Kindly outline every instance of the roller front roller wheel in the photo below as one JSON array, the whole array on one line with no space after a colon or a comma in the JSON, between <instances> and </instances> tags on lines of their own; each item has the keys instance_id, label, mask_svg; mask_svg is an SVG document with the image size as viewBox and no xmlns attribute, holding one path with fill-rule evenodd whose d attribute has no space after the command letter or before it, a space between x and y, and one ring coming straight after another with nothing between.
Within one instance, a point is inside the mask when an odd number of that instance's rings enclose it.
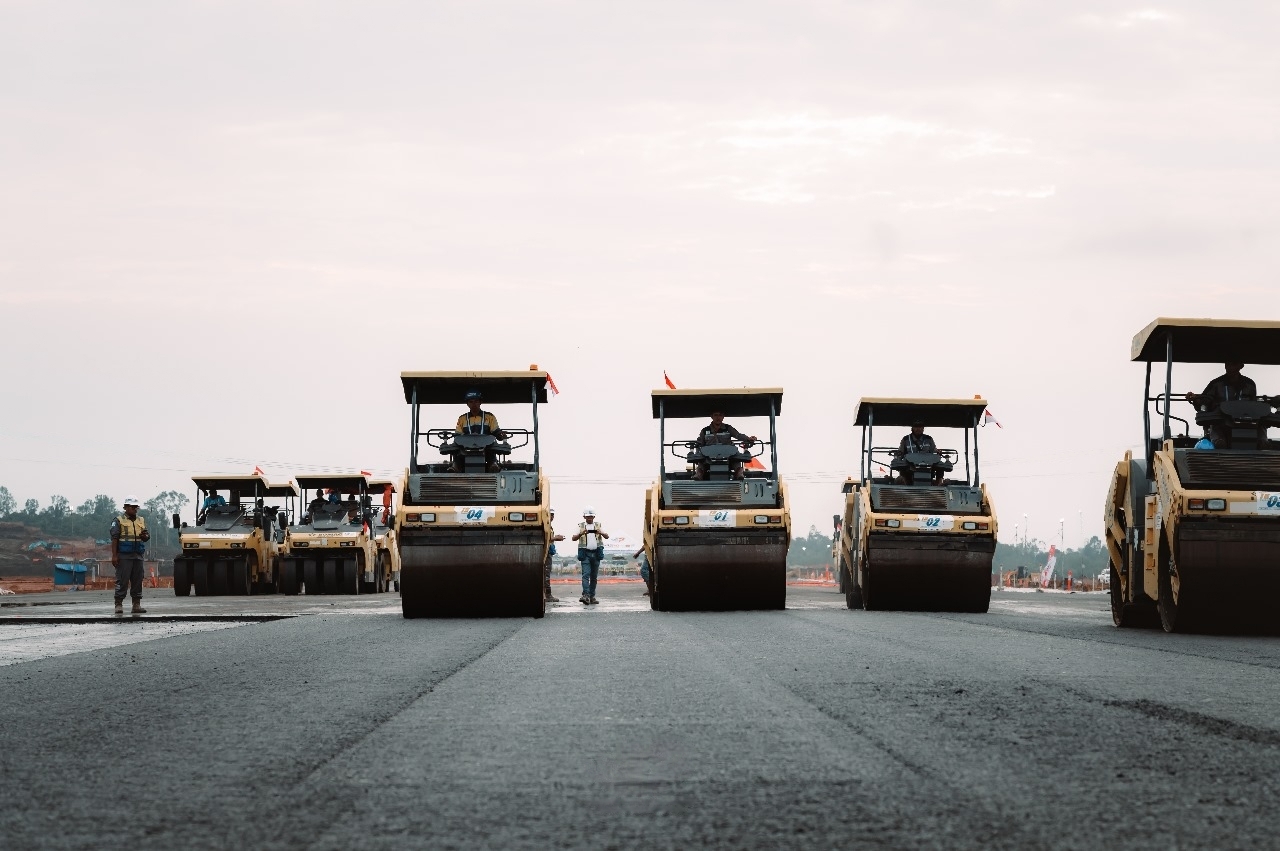
<instances>
[{"instance_id":1,"label":"roller front roller wheel","mask_svg":"<svg viewBox=\"0 0 1280 851\"><path fill-rule=\"evenodd\" d=\"M340 578L339 573L340 563L332 559L325 559L323 562L323 593L330 595L334 595L340 593Z\"/></svg>"},{"instance_id":2,"label":"roller front roller wheel","mask_svg":"<svg viewBox=\"0 0 1280 851\"><path fill-rule=\"evenodd\" d=\"M342 585L340 593L351 595L359 595L362 583L363 584L359 569L358 561L352 559L342 561Z\"/></svg>"}]
</instances>

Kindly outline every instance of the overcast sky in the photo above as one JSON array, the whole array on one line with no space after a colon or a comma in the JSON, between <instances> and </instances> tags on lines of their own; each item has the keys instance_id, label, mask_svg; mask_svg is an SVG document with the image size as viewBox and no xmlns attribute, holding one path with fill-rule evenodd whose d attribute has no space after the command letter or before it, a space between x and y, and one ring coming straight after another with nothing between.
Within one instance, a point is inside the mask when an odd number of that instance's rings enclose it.
<instances>
[{"instance_id":1,"label":"overcast sky","mask_svg":"<svg viewBox=\"0 0 1280 851\"><path fill-rule=\"evenodd\" d=\"M644 484L656 473L657 437L647 398L666 370L678 386L784 386L779 469L791 482L796 532L828 528L859 445L851 420L859 396L986 396L1004 428L983 430L983 467L1008 541L1027 513L1032 537L1074 544L1099 531L1111 468L1141 437L1141 367L1127 362L1130 337L1157 315L1279 319L1280 6L1273 3L759 2L37 2L0 1L0 480L21 500L186 490L193 472L247 473L258 463L274 480L317 469L404 471L410 422L397 377L405 370L548 368L562 391L544 413L544 460L562 522L589 502L615 531L639 534ZM1174 387L1197 390L1221 368L1183 368ZM1250 368L1263 392L1280 392L1280 369ZM497 410L502 422L521 425L525 410Z\"/></svg>"}]
</instances>

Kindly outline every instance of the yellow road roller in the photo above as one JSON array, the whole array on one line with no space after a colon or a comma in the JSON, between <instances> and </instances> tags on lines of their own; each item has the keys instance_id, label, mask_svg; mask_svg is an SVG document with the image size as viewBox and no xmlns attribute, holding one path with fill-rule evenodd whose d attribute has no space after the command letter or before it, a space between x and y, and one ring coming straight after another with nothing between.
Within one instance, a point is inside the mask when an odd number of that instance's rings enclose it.
<instances>
[{"instance_id":1,"label":"yellow road roller","mask_svg":"<svg viewBox=\"0 0 1280 851\"><path fill-rule=\"evenodd\" d=\"M781 388L656 390L651 394L652 414L659 424L660 475L646 493L644 545L651 568L651 607L658 611L783 609L786 597L786 559L790 538L790 517L786 486L777 473L776 418L780 413L783 392ZM723 419L767 418L768 440L741 431ZM683 426L675 440L667 440L667 420L709 419L707 425ZM767 450L770 463L767 469L761 461Z\"/></svg>"},{"instance_id":2,"label":"yellow road roller","mask_svg":"<svg viewBox=\"0 0 1280 851\"><path fill-rule=\"evenodd\" d=\"M400 589L400 555L395 528L395 502L396 486L391 480L376 479L369 481L369 491L374 503L373 533L379 559L383 564L379 569L380 573L385 571L389 585L397 593Z\"/></svg>"},{"instance_id":3,"label":"yellow road roller","mask_svg":"<svg viewBox=\"0 0 1280 851\"><path fill-rule=\"evenodd\" d=\"M409 465L401 483L395 530L400 550L402 611L406 618L460 616L544 616L543 568L550 543L549 490L541 469L537 406L547 401L547 373L530 370L505 372L404 372L401 377L405 400L411 406L411 441ZM490 406L528 405L532 416L521 428L499 423ZM436 419L424 419L425 409Z\"/></svg>"},{"instance_id":4,"label":"yellow road roller","mask_svg":"<svg viewBox=\"0 0 1280 851\"><path fill-rule=\"evenodd\" d=\"M1260 395L1255 382L1240 371L1248 365L1280 365L1280 322L1173 318L1157 318L1132 338L1131 361L1145 363L1143 444L1136 454L1130 449L1115 469L1104 507L1105 537L1110 559L1111 609L1117 627L1162 627L1168 632L1280 628L1276 605L1280 597L1280 442L1270 436L1280 425L1277 397ZM1174 364L1224 364L1227 372L1203 390L1175 386ZM1154 377L1163 387L1153 388L1153 364L1163 363L1165 373Z\"/></svg>"},{"instance_id":5,"label":"yellow road roller","mask_svg":"<svg viewBox=\"0 0 1280 851\"><path fill-rule=\"evenodd\" d=\"M369 481L364 475L319 474L296 477L295 481L302 490L306 510L298 523L288 529L281 561L281 590L287 594L366 594L387 592L391 581L390 561L380 556L373 524L375 519L371 501Z\"/></svg>"},{"instance_id":6,"label":"yellow road roller","mask_svg":"<svg viewBox=\"0 0 1280 851\"><path fill-rule=\"evenodd\" d=\"M195 525L189 526L175 513L172 524L179 532L181 553L174 560L174 588L176 596L188 596L193 590L197 596L234 595L274 593L278 586L278 559L298 491L292 483L273 485L260 475L243 476L202 476L192 478L197 489Z\"/></svg>"},{"instance_id":7,"label":"yellow road roller","mask_svg":"<svg viewBox=\"0 0 1280 851\"><path fill-rule=\"evenodd\" d=\"M997 520L987 488L979 478L978 428L988 403L981 399L862 398L858 405L854 424L862 428L859 479L846 481L837 565L848 608L986 612L990 603L992 563L996 546ZM963 450L939 447L925 428L963 431ZM895 443L876 446L876 427L895 430Z\"/></svg>"}]
</instances>

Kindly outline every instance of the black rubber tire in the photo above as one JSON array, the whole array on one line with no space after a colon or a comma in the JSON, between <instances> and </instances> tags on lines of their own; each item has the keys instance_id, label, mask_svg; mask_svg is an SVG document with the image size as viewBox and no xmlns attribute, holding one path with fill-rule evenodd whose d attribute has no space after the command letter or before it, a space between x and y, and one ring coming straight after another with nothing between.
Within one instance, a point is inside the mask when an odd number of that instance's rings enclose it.
<instances>
[{"instance_id":1,"label":"black rubber tire","mask_svg":"<svg viewBox=\"0 0 1280 851\"><path fill-rule=\"evenodd\" d=\"M227 574L230 593L235 596L250 596L252 589L251 573L248 558L233 560L227 564Z\"/></svg>"},{"instance_id":2,"label":"black rubber tire","mask_svg":"<svg viewBox=\"0 0 1280 851\"><path fill-rule=\"evenodd\" d=\"M209 572L212 566L212 562L205 560L201 560L193 563L192 570L192 583L196 596L203 597L210 595Z\"/></svg>"},{"instance_id":3,"label":"black rubber tire","mask_svg":"<svg viewBox=\"0 0 1280 851\"><path fill-rule=\"evenodd\" d=\"M875 611L884 610L888 601L884 599L884 595L875 592L875 588L868 571L864 571L862 584L860 588L863 600L863 606L866 611Z\"/></svg>"},{"instance_id":4,"label":"black rubber tire","mask_svg":"<svg viewBox=\"0 0 1280 851\"><path fill-rule=\"evenodd\" d=\"M1110 567L1110 599L1113 622L1117 628L1137 628L1152 629L1161 625L1159 613L1156 607L1149 603L1126 603L1123 599L1123 592L1116 566L1113 563Z\"/></svg>"},{"instance_id":5,"label":"black rubber tire","mask_svg":"<svg viewBox=\"0 0 1280 851\"><path fill-rule=\"evenodd\" d=\"M209 588L211 596L227 596L230 592L228 577L229 562L218 560L211 560L209 564Z\"/></svg>"},{"instance_id":6,"label":"black rubber tire","mask_svg":"<svg viewBox=\"0 0 1280 851\"><path fill-rule=\"evenodd\" d=\"M313 559L306 559L303 563L303 572L304 590L306 595L319 595L324 593L323 577L321 571L321 562Z\"/></svg>"},{"instance_id":7,"label":"black rubber tire","mask_svg":"<svg viewBox=\"0 0 1280 851\"><path fill-rule=\"evenodd\" d=\"M846 607L851 610L864 608L864 599L861 587L852 575L852 568L841 558L839 564L841 576L841 584L845 595Z\"/></svg>"},{"instance_id":8,"label":"black rubber tire","mask_svg":"<svg viewBox=\"0 0 1280 851\"><path fill-rule=\"evenodd\" d=\"M1176 601L1172 585L1176 566L1166 547L1162 546L1159 554L1160 560L1158 566L1158 599L1157 604L1161 625L1166 633L1193 631L1197 626L1195 617L1191 610L1184 586Z\"/></svg>"},{"instance_id":9,"label":"black rubber tire","mask_svg":"<svg viewBox=\"0 0 1280 851\"><path fill-rule=\"evenodd\" d=\"M299 592L298 561L291 559L281 561L280 574L280 592L287 595L297 595Z\"/></svg>"},{"instance_id":10,"label":"black rubber tire","mask_svg":"<svg viewBox=\"0 0 1280 851\"><path fill-rule=\"evenodd\" d=\"M394 592L399 593L401 589L401 585L399 580L394 580Z\"/></svg>"},{"instance_id":11,"label":"black rubber tire","mask_svg":"<svg viewBox=\"0 0 1280 851\"><path fill-rule=\"evenodd\" d=\"M186 558L179 558L174 560L174 567L173 571L175 596L184 597L189 596L191 589L191 564Z\"/></svg>"},{"instance_id":12,"label":"black rubber tire","mask_svg":"<svg viewBox=\"0 0 1280 851\"><path fill-rule=\"evenodd\" d=\"M323 587L323 593L330 595L334 595L340 593L340 578L339 574L340 562L333 559L325 559L323 562L323 575L322 579Z\"/></svg>"},{"instance_id":13,"label":"black rubber tire","mask_svg":"<svg viewBox=\"0 0 1280 851\"><path fill-rule=\"evenodd\" d=\"M354 596L359 594L363 584L359 569L358 561L354 559L347 559L342 561L342 578L341 593Z\"/></svg>"}]
</instances>

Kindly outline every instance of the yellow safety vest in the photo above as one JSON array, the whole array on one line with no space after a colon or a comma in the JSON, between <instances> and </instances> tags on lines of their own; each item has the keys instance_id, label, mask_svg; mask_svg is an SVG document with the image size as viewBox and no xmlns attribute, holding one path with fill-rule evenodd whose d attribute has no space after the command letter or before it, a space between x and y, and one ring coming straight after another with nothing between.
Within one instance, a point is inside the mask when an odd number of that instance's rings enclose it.
<instances>
[{"instance_id":1,"label":"yellow safety vest","mask_svg":"<svg viewBox=\"0 0 1280 851\"><path fill-rule=\"evenodd\" d=\"M465 434L471 433L492 434L500 429L495 416L488 412L482 411L478 414L465 413L459 416L455 429L456 433ZM481 428L481 432L471 432L470 430L474 425Z\"/></svg>"},{"instance_id":2,"label":"yellow safety vest","mask_svg":"<svg viewBox=\"0 0 1280 851\"><path fill-rule=\"evenodd\" d=\"M145 519L141 514L132 519L123 514L116 519L119 525L120 533L118 540L118 552L126 554L131 553L141 553L145 551L145 543L142 536L146 529Z\"/></svg>"}]
</instances>

